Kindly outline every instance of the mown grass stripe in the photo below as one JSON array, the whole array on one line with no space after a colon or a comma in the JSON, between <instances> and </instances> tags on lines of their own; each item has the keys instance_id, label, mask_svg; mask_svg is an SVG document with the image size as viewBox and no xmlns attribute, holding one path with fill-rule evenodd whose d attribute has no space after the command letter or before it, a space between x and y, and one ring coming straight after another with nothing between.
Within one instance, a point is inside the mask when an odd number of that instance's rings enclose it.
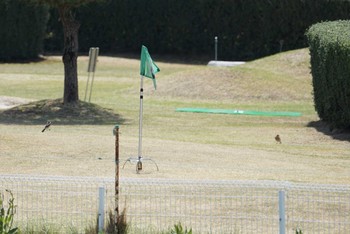
<instances>
[{"instance_id":1,"label":"mown grass stripe","mask_svg":"<svg viewBox=\"0 0 350 234\"><path fill-rule=\"evenodd\" d=\"M184 112L203 113L223 114L228 114L245 115L249 115L268 116L279 116L294 117L298 117L302 115L300 112L273 112L269 111L269 112L265 111L261 111L241 110L237 110L223 109L219 109L199 108L178 108L177 107L176 112Z\"/></svg>"}]
</instances>

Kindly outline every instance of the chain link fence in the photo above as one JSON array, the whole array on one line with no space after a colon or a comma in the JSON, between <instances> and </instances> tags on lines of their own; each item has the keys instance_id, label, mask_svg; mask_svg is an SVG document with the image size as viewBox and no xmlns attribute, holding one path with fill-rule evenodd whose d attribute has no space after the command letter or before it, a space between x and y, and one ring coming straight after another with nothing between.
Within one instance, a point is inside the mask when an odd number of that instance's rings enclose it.
<instances>
[{"instance_id":1,"label":"chain link fence","mask_svg":"<svg viewBox=\"0 0 350 234\"><path fill-rule=\"evenodd\" d=\"M193 233L285 233L296 233L297 228L304 233L349 233L350 227L350 186L298 184L285 182L267 181L202 181L155 179L131 179L121 178L119 185L119 211L126 210L127 221L130 226L130 233L160 233L169 230L179 223L184 227L192 228ZM115 206L115 180L110 178L74 177L54 177L11 175L0 175L0 192L6 195L5 189L11 190L14 194L17 211L15 218L16 224L22 229L29 230L33 227L52 228L59 233L84 233L87 228L96 226L101 202L99 196L99 191L104 188L103 205L104 216L107 221L109 212L114 212ZM279 195L283 194L283 200Z\"/></svg>"}]
</instances>

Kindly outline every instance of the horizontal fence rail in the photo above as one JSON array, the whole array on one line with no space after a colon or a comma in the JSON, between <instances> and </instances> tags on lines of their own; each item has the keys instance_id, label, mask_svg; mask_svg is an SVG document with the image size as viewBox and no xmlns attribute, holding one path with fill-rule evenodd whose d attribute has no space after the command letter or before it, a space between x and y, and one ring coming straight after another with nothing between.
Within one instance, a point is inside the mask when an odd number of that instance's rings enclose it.
<instances>
[{"instance_id":1,"label":"horizontal fence rail","mask_svg":"<svg viewBox=\"0 0 350 234\"><path fill-rule=\"evenodd\" d=\"M266 181L202 181L155 179L141 179L121 178L119 185L119 211L125 210L130 233L159 233L169 230L179 223L185 228L192 229L194 233L296 233L297 228L304 233L349 233L350 227L350 186L299 184L286 182ZM51 227L59 233L84 233L87 228L96 226L99 222L98 217L105 217L104 223L107 223L110 212L114 213L115 205L115 180L110 178L29 176L19 175L0 175L0 191L5 197L5 207L9 194L4 191L7 189L13 192L17 207L16 211L15 222L21 229L28 230L33 226L40 227ZM101 204L104 214L101 216ZM101 203L101 196L104 201Z\"/></svg>"}]
</instances>

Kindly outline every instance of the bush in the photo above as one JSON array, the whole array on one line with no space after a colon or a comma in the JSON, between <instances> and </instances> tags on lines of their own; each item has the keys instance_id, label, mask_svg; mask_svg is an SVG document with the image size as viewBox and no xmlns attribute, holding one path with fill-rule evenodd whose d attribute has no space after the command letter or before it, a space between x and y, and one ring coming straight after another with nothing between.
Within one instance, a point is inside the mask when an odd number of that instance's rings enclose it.
<instances>
[{"instance_id":1,"label":"bush","mask_svg":"<svg viewBox=\"0 0 350 234\"><path fill-rule=\"evenodd\" d=\"M0 43L1 47L0 54L0 61L6 61L21 60L37 58L42 51L43 45L43 41L45 34L46 25L48 17L48 7L35 5L25 0L2 0L0 3Z\"/></svg>"},{"instance_id":2,"label":"bush","mask_svg":"<svg viewBox=\"0 0 350 234\"><path fill-rule=\"evenodd\" d=\"M218 47L218 60L248 60L276 53L282 50L288 50L306 47L307 43L304 33L312 24L326 20L349 19L350 7L350 1L308 0L271 0L267 1L255 0L154 0L135 0L131 1L123 0L104 0L85 5L77 9L77 18L81 23L79 37L81 51L87 52L90 47L99 47L101 52L128 52L139 53L141 44L147 45L154 53L163 54L170 54L186 56L205 56L209 59L214 57L214 37L218 36L219 40ZM51 38L46 41L49 49L62 48L62 30L55 17L49 24Z\"/></svg>"},{"instance_id":3,"label":"bush","mask_svg":"<svg viewBox=\"0 0 350 234\"><path fill-rule=\"evenodd\" d=\"M309 28L306 34L310 45L311 65L315 108L321 120L328 122L332 128L346 128L350 127L350 59L350 21L333 21L331 22L325 22L316 24Z\"/></svg>"}]
</instances>

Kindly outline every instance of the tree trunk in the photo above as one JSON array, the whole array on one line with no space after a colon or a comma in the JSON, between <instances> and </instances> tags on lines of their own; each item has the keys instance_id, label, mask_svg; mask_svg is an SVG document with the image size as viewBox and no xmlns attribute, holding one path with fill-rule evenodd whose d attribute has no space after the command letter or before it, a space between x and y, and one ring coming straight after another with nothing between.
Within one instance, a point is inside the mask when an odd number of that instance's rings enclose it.
<instances>
[{"instance_id":1,"label":"tree trunk","mask_svg":"<svg viewBox=\"0 0 350 234\"><path fill-rule=\"evenodd\" d=\"M62 58L64 66L64 99L63 97L64 104L73 103L77 102L79 100L78 89L77 61L78 55L78 32L80 25L74 18L71 11L71 8L67 7L62 7L58 9L59 11L60 19L62 23L64 35L64 49Z\"/></svg>"}]
</instances>

